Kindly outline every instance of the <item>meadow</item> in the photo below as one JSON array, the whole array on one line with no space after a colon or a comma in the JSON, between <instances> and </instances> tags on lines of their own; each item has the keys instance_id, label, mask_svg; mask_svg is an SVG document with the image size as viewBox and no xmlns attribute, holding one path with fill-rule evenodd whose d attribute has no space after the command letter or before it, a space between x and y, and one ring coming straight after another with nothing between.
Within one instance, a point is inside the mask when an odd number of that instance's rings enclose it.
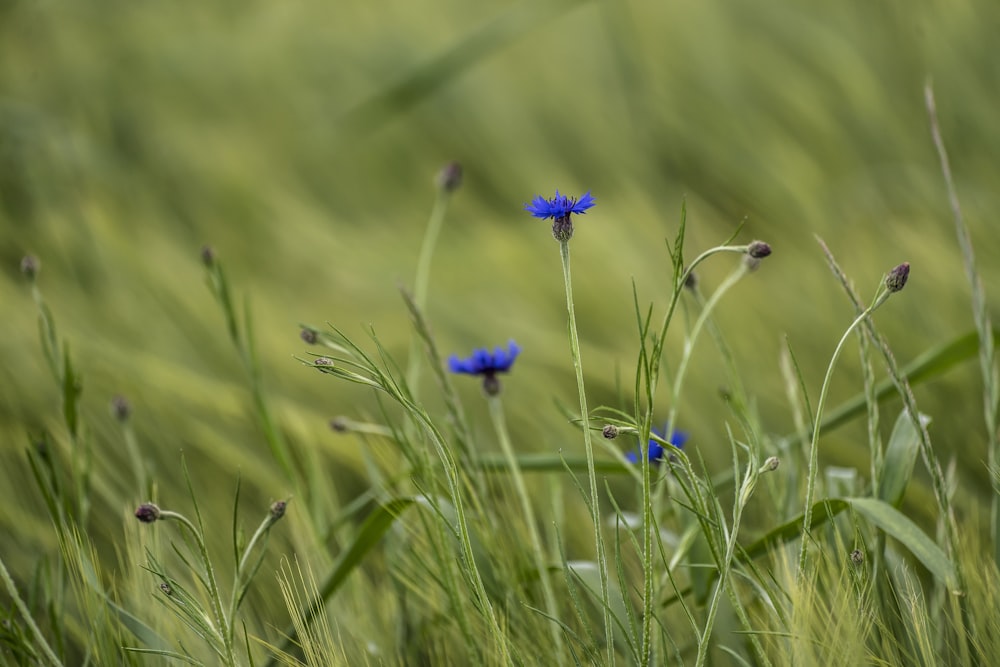
<instances>
[{"instance_id":1,"label":"meadow","mask_svg":"<svg viewBox=\"0 0 1000 667\"><path fill-rule=\"evenodd\" d=\"M0 489L0 665L442 665L446 664L979 665L1000 661L1000 383L995 355L1000 239L993 217L1000 206L999 62L993 53L1000 9L992 0L809 3L548 1L313 3L0 0Z\"/></svg>"}]
</instances>

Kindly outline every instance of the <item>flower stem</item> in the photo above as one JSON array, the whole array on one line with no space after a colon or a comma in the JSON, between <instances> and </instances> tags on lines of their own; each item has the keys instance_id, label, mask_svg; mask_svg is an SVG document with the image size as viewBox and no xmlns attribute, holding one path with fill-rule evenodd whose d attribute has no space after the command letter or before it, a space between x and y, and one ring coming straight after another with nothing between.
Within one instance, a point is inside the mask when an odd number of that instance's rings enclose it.
<instances>
[{"instance_id":1,"label":"flower stem","mask_svg":"<svg viewBox=\"0 0 1000 667\"><path fill-rule=\"evenodd\" d=\"M816 479L818 475L818 442L823 411L834 368L846 341L852 332L884 302L891 293L881 286L872 304L859 315L846 330L835 349L825 375L816 409L816 414L810 446L809 462L807 478L807 484L801 542L798 574L801 581L805 573L809 536Z\"/></svg>"},{"instance_id":2,"label":"flower stem","mask_svg":"<svg viewBox=\"0 0 1000 667\"><path fill-rule=\"evenodd\" d=\"M554 653L558 658L558 663L563 664L564 651L562 634L555 620L559 618L555 594L550 577L536 520L522 472L511 443L500 396L487 396L490 413L498 439L508 464L512 480L521 505L525 520L528 526L536 569L537 569L548 614L552 620L549 624L552 634Z\"/></svg>"},{"instance_id":3,"label":"flower stem","mask_svg":"<svg viewBox=\"0 0 1000 667\"><path fill-rule=\"evenodd\" d=\"M440 188L435 199L423 240L417 264L414 286L413 301L419 311L423 313L426 309L430 271L433 256L442 227L450 195L446 189ZM418 387L421 370L420 339L416 336L411 343L406 379L413 397L418 397Z\"/></svg>"},{"instance_id":4,"label":"flower stem","mask_svg":"<svg viewBox=\"0 0 1000 667\"><path fill-rule=\"evenodd\" d=\"M577 383L590 491L590 507L595 536L595 546L600 578L606 642L608 653L608 664L614 664L613 626L610 608L609 584L605 549L602 532L596 474L587 403L572 289L569 246L566 239L559 243L567 303L570 346Z\"/></svg>"},{"instance_id":5,"label":"flower stem","mask_svg":"<svg viewBox=\"0 0 1000 667\"><path fill-rule=\"evenodd\" d=\"M226 664L232 666L236 665L234 649L229 628L229 622L224 611L220 592L210 557L201 531L185 516L176 512L164 510L160 513L159 520L176 520L185 527L197 543L200 557L205 568L205 580L209 587L210 600L217 627L216 630L222 641L225 653Z\"/></svg>"}]
</instances>

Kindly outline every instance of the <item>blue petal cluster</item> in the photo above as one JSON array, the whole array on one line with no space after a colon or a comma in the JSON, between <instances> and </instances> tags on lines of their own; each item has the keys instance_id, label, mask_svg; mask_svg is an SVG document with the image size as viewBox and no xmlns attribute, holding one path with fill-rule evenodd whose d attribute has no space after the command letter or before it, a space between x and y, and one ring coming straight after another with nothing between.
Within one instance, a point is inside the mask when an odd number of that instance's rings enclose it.
<instances>
[{"instance_id":1,"label":"blue petal cluster","mask_svg":"<svg viewBox=\"0 0 1000 667\"><path fill-rule=\"evenodd\" d=\"M562 195L556 190L555 198L547 199L540 195L535 197L530 204L525 204L525 209L535 217L542 219L550 218L555 219L564 218L571 214L582 214L595 205L594 199L589 191L577 200L573 198Z\"/></svg>"},{"instance_id":2,"label":"blue petal cluster","mask_svg":"<svg viewBox=\"0 0 1000 667\"><path fill-rule=\"evenodd\" d=\"M663 461L668 453L665 447L658 443L656 440L650 439L648 446L648 453L649 461L654 464L658 464ZM673 446L679 449L683 448L688 439L688 433L681 431L673 431L669 441ZM638 463L640 459L640 452L636 451L631 451L625 454L625 459L632 463ZM661 438L665 438L666 431L670 429L666 427L662 430L653 427L653 433Z\"/></svg>"},{"instance_id":3,"label":"blue petal cluster","mask_svg":"<svg viewBox=\"0 0 1000 667\"><path fill-rule=\"evenodd\" d=\"M471 356L465 359L452 355L449 359L449 369L455 373L462 373L475 375L492 376L500 372L507 372L513 364L520 351L520 347L513 341L509 341L506 351L500 346L491 352L485 348L481 348L474 350Z\"/></svg>"}]
</instances>

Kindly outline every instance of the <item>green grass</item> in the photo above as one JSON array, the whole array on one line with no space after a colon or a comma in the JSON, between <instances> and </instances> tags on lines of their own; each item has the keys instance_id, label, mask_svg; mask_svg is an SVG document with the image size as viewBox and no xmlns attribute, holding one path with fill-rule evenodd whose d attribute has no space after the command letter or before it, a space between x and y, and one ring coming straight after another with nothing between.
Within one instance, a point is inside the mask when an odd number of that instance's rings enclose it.
<instances>
[{"instance_id":1,"label":"green grass","mask_svg":"<svg viewBox=\"0 0 1000 667\"><path fill-rule=\"evenodd\" d=\"M1000 12L991 2L844 3L825 9L777 3L337 3L32 3L0 1L0 288L6 331L0 339L0 535L0 664L601 664L991 664L999 658L997 395L994 321L1000 240L990 222L999 206L994 41ZM554 192L595 194L597 207L573 220L571 334L558 244L522 203ZM485 401L476 381L446 374L447 355L514 339L524 348L497 401ZM668 420L691 437L669 467L627 465L622 456ZM910 282L836 345L895 264L911 263ZM452 159L465 168L461 189L444 193L434 175ZM752 273L740 253L756 238L775 249ZM149 500L173 518L145 525L131 515ZM17 267L29 253L42 263L33 283ZM695 263L696 290L685 289L685 270Z\"/></svg>"}]
</instances>

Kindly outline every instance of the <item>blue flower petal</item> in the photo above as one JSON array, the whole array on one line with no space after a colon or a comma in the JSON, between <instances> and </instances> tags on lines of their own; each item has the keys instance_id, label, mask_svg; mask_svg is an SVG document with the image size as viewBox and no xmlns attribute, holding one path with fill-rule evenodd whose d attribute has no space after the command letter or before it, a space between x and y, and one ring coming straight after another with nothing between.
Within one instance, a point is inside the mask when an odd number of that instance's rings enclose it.
<instances>
[{"instance_id":1,"label":"blue flower petal","mask_svg":"<svg viewBox=\"0 0 1000 667\"><path fill-rule=\"evenodd\" d=\"M492 352L485 348L476 348L468 359L461 359L455 355L449 356L449 370L454 373L491 376L497 373L509 371L520 351L520 347L510 340L506 350L499 346Z\"/></svg>"},{"instance_id":2,"label":"blue flower petal","mask_svg":"<svg viewBox=\"0 0 1000 667\"><path fill-rule=\"evenodd\" d=\"M543 219L550 218L556 219L565 217L571 214L583 214L596 204L590 190L577 200L561 194L556 189L555 198L547 199L540 195L536 196L530 203L525 204L525 208L532 216Z\"/></svg>"}]
</instances>

